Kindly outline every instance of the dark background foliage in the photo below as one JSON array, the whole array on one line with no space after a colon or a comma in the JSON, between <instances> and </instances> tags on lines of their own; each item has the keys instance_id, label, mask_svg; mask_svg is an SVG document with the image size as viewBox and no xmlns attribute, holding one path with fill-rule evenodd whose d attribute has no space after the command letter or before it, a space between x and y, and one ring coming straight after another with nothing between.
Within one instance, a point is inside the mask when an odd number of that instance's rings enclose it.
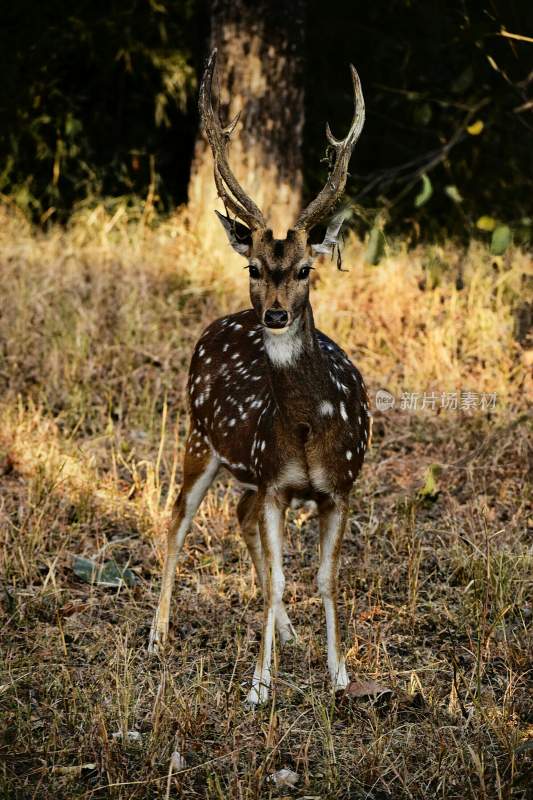
<instances>
[{"instance_id":1,"label":"dark background foliage","mask_svg":"<svg viewBox=\"0 0 533 800\"><path fill-rule=\"evenodd\" d=\"M335 134L341 136L351 117L351 90L347 65L352 60L360 72L367 101L367 124L353 160L350 193L367 210L366 221L384 209L390 224L427 233L468 233L480 215L491 215L517 228L527 226L532 125L527 104L528 81L531 77L533 44L500 35L502 30L532 36L530 4L524 0L448 1L374 0L370 3L307 1L305 183L309 195L320 187L325 175L324 121L328 118ZM117 0L110 2L48 0L45 4L21 0L2 11L0 54L3 84L0 93L0 192L13 197L37 219L67 219L74 204L108 196L146 196L151 181L156 187L161 211L185 201L192 152L197 129L196 90L208 43L209 7L204 0Z\"/></svg>"}]
</instances>

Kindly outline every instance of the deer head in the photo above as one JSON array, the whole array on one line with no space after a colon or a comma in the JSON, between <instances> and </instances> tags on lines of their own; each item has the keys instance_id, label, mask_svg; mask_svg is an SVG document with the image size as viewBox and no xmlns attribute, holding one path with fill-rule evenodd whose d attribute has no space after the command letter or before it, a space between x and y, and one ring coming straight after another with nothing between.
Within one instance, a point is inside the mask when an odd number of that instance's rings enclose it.
<instances>
[{"instance_id":1,"label":"deer head","mask_svg":"<svg viewBox=\"0 0 533 800\"><path fill-rule=\"evenodd\" d=\"M232 133L239 119L239 114L224 128L221 124L212 104L212 88L217 52L214 48L207 63L200 90L199 105L202 122L214 157L214 177L218 194L226 207L226 217L216 212L235 251L247 259L250 278L250 293L252 304L262 324L273 333L285 333L297 319L308 303L310 270L317 255L331 253L337 243L345 215L342 211L334 216L328 225L324 239L320 244L310 244L308 240L312 229L329 217L345 188L349 162L353 148L361 133L365 120L364 102L360 81L355 68L350 64L354 94L354 113L350 129L344 140L335 139L327 123L326 136L334 154L334 162L324 186L317 196L300 214L293 228L289 229L285 239L275 239L259 208L240 186L229 166L227 148Z\"/></svg>"}]
</instances>

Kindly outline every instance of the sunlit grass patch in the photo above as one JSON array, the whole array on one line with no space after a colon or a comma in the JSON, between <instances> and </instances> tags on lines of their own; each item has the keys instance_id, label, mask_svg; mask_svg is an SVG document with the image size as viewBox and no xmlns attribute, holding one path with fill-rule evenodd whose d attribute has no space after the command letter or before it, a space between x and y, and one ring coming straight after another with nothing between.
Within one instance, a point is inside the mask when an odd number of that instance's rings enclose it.
<instances>
[{"instance_id":1,"label":"sunlit grass patch","mask_svg":"<svg viewBox=\"0 0 533 800\"><path fill-rule=\"evenodd\" d=\"M165 524L179 484L186 423L184 388L191 349L202 328L216 316L248 305L245 266L226 249L203 253L182 216L149 222L116 206L110 214L102 207L81 212L66 230L54 227L40 235L4 209L0 231L3 306L0 318L0 557L2 564L2 674L0 688L4 758L0 780L4 795L51 798L168 797L244 798L279 796L268 776L289 767L300 777L294 796L338 798L526 798L532 731L528 691L531 645L531 520L528 516L528 346L516 323L527 297L528 256L514 248L502 262L475 243L464 253L453 246L407 249L398 242L378 266L365 265L363 245L350 238L343 259L350 272L340 274L332 262L319 263L313 303L318 324L355 359L372 391L381 386L393 392L470 389L499 395L495 410L407 412L399 407L374 415L374 443L351 498L351 512L341 563L339 602L350 675L390 688L389 700L360 699L338 703L327 688L322 608L315 589L318 537L316 520L306 512L289 514L286 553L287 601L300 641L277 654L272 703L252 716L242 705L256 652L263 603L233 513L239 490L225 475L215 484L198 513L178 566L169 645L160 657L149 659L145 647L158 592ZM115 590L82 581L72 569L77 555L131 569L138 582Z\"/></svg>"}]
</instances>

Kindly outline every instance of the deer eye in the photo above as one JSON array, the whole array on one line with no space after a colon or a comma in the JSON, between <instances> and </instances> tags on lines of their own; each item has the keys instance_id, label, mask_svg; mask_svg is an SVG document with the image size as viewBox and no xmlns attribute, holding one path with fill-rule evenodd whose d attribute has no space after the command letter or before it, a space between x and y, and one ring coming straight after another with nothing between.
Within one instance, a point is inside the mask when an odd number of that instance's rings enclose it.
<instances>
[{"instance_id":1,"label":"deer eye","mask_svg":"<svg viewBox=\"0 0 533 800\"><path fill-rule=\"evenodd\" d=\"M302 266L298 271L297 276L298 280L304 280L308 278L310 271L312 268L309 266Z\"/></svg>"},{"instance_id":2,"label":"deer eye","mask_svg":"<svg viewBox=\"0 0 533 800\"><path fill-rule=\"evenodd\" d=\"M250 277L253 279L259 279L260 277L260 272L256 265L250 264L248 267Z\"/></svg>"}]
</instances>

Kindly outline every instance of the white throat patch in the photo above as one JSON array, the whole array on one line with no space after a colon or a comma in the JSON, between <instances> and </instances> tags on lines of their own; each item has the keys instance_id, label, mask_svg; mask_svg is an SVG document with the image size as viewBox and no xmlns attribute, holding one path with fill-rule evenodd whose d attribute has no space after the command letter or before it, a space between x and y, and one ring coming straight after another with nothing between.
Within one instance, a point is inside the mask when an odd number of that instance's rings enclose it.
<instances>
[{"instance_id":1,"label":"white throat patch","mask_svg":"<svg viewBox=\"0 0 533 800\"><path fill-rule=\"evenodd\" d=\"M277 332L264 328L264 342L267 355L272 363L277 366L287 367L292 365L297 359L302 349L302 341L299 331L299 321L297 320L281 332Z\"/></svg>"}]
</instances>

